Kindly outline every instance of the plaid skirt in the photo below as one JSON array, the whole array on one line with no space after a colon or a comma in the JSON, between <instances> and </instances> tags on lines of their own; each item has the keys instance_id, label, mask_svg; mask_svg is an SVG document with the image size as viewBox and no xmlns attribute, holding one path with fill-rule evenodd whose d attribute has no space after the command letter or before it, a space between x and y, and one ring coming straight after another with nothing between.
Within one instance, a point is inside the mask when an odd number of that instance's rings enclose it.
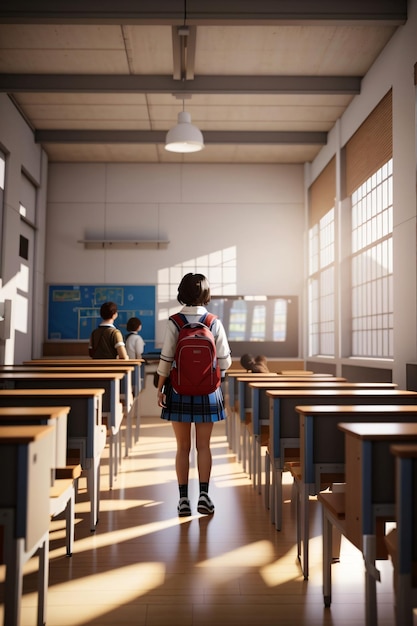
<instances>
[{"instance_id":1,"label":"plaid skirt","mask_svg":"<svg viewBox=\"0 0 417 626\"><path fill-rule=\"evenodd\" d=\"M225 419L226 415L223 394L220 386L211 394L199 396L179 395L172 387L168 380L164 390L166 397L166 401L167 407L162 409L161 418L170 421L196 423L217 422Z\"/></svg>"}]
</instances>

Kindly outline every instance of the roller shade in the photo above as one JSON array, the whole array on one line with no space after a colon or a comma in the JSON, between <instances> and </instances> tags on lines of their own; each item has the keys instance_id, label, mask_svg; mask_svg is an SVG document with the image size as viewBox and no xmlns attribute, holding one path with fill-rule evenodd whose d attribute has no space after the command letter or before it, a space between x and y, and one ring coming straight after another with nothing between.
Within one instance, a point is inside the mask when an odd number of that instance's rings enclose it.
<instances>
[{"instance_id":1,"label":"roller shade","mask_svg":"<svg viewBox=\"0 0 417 626\"><path fill-rule=\"evenodd\" d=\"M319 222L322 217L331 209L334 208L336 192L336 159L334 156L332 159L309 188L309 227Z\"/></svg>"},{"instance_id":2,"label":"roller shade","mask_svg":"<svg viewBox=\"0 0 417 626\"><path fill-rule=\"evenodd\" d=\"M346 195L349 196L364 182L392 157L392 90L390 90L359 128L345 146L345 157Z\"/></svg>"}]
</instances>

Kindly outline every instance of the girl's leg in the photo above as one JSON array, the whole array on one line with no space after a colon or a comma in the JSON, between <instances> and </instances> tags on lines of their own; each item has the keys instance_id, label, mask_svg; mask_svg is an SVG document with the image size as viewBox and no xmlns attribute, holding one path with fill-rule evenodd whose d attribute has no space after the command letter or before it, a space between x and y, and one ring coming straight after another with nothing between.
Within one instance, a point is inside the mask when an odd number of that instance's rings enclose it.
<instances>
[{"instance_id":1,"label":"girl's leg","mask_svg":"<svg viewBox=\"0 0 417 626\"><path fill-rule=\"evenodd\" d=\"M213 428L213 423L198 423L195 425L196 429L196 438L197 460L197 464L200 484L203 483L209 483L211 473L212 461L212 457L210 447L210 441Z\"/></svg>"},{"instance_id":2,"label":"girl's leg","mask_svg":"<svg viewBox=\"0 0 417 626\"><path fill-rule=\"evenodd\" d=\"M191 447L191 423L179 422L172 422L172 424L177 443L176 462L176 470L178 482L179 485L183 485L188 484L189 468L189 459Z\"/></svg>"},{"instance_id":3,"label":"girl's leg","mask_svg":"<svg viewBox=\"0 0 417 626\"><path fill-rule=\"evenodd\" d=\"M210 447L210 440L213 427L213 423L203 423L199 424L196 424L196 437L197 461L200 484L200 494L197 506L198 513L210 515L214 513L215 508L208 494L208 489L211 472L212 462L212 457Z\"/></svg>"},{"instance_id":4,"label":"girl's leg","mask_svg":"<svg viewBox=\"0 0 417 626\"><path fill-rule=\"evenodd\" d=\"M176 465L176 470L180 497L177 509L180 517L191 516L191 509L190 502L188 498L188 486L189 464L189 458L191 446L191 423L184 423L174 422L172 423L177 442Z\"/></svg>"}]
</instances>

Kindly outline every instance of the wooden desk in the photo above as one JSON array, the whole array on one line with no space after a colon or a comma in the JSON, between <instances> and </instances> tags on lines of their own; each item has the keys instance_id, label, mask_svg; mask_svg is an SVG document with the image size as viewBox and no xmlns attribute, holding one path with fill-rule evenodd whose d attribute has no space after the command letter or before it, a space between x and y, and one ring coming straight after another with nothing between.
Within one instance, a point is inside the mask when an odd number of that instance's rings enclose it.
<instances>
[{"instance_id":1,"label":"wooden desk","mask_svg":"<svg viewBox=\"0 0 417 626\"><path fill-rule=\"evenodd\" d=\"M52 450L52 465L51 484L53 484L55 477L55 469L66 466L67 450L67 420L70 409L70 406L42 407L0 407L0 425L44 425L53 426L55 435L53 439Z\"/></svg>"},{"instance_id":2,"label":"wooden desk","mask_svg":"<svg viewBox=\"0 0 417 626\"><path fill-rule=\"evenodd\" d=\"M257 485L261 493L261 434L264 433L264 439L268 437L269 423L269 400L266 394L267 389L273 390L286 389L290 390L303 389L342 389L393 389L398 386L393 383L372 382L368 383L350 382L343 378L323 378L316 376L306 381L306 377L296 380L281 378L277 381L254 381L238 378L240 405L240 419L246 423L251 422L254 442L252 447L253 483L255 489ZM244 406L242 411L242 402Z\"/></svg>"},{"instance_id":3,"label":"wooden desk","mask_svg":"<svg viewBox=\"0 0 417 626\"><path fill-rule=\"evenodd\" d=\"M276 373L241 373L236 375L232 374L229 379L229 388L230 394L234 393L231 399L233 403L234 439L235 446L234 450L237 454L238 460L242 462L245 472L247 469L247 465L245 441L245 433L243 429L243 423L241 419L241 407L245 404L241 397L241 386L243 381L247 380L268 381L272 379L275 380L279 377Z\"/></svg>"},{"instance_id":4,"label":"wooden desk","mask_svg":"<svg viewBox=\"0 0 417 626\"><path fill-rule=\"evenodd\" d=\"M340 423L339 427L345 436L346 483L345 488L345 520L336 519L329 504L332 494L319 493L318 498L323 506L323 593L325 606L331 606L331 535L333 526L338 527L348 540L363 553L365 568L365 626L376 626L378 622L377 615L376 581L380 577L375 565L376 560L386 557L386 552L379 552L384 547L383 526L379 521L395 520L395 470L394 457L390 451L390 445L417 442L417 423L398 423Z\"/></svg>"},{"instance_id":5,"label":"wooden desk","mask_svg":"<svg viewBox=\"0 0 417 626\"><path fill-rule=\"evenodd\" d=\"M142 371L145 361L144 359L92 359L88 357L84 358L55 358L45 357L40 359L33 359L29 361L26 361L22 364L26 365L35 364L33 365L64 366L74 367L81 366L90 366L95 367L102 366L123 367L128 366L134 368L133 377L133 392L136 397L139 394L142 388Z\"/></svg>"},{"instance_id":6,"label":"wooden desk","mask_svg":"<svg viewBox=\"0 0 417 626\"><path fill-rule=\"evenodd\" d=\"M296 405L303 405L330 404L334 405L369 404L417 404L417 392L393 389L333 389L317 389L315 390L267 390L266 393L269 398L269 427L270 431L269 444L269 452L271 457L272 475L273 480L272 493L273 506L271 506L271 511L277 530L280 530L282 521L282 473L285 469L286 455L286 449L292 450L299 448L300 444L299 418L295 410Z\"/></svg>"},{"instance_id":7,"label":"wooden desk","mask_svg":"<svg viewBox=\"0 0 417 626\"><path fill-rule=\"evenodd\" d=\"M247 376L257 380L262 379L268 380L271 377L276 378L277 374L275 373L266 374L250 373L243 370L227 370L225 376L225 405L227 410L228 418L226 421L227 433L230 448L238 455L239 461L241 457L240 436L240 426L238 418L237 391L237 378L240 376Z\"/></svg>"},{"instance_id":8,"label":"wooden desk","mask_svg":"<svg viewBox=\"0 0 417 626\"><path fill-rule=\"evenodd\" d=\"M334 481L332 475L339 474L344 475L345 469L345 448L344 433L337 427L340 422L350 423L355 422L415 422L417 418L417 405L313 405L311 406L297 406L296 411L299 416L300 448L300 472L297 513L297 540L298 554L305 580L308 578L309 562L309 495L316 495L330 483Z\"/></svg>"},{"instance_id":9,"label":"wooden desk","mask_svg":"<svg viewBox=\"0 0 417 626\"><path fill-rule=\"evenodd\" d=\"M110 372L106 373L92 372L76 372L72 373L66 372L60 373L31 371L29 372L12 372L0 373L0 388L6 389L67 388L103 388L105 391L102 402L102 413L103 421L107 425L109 436L109 475L110 489L113 485L113 480L117 476L121 453L121 446L120 429L123 417L123 410L120 398L120 385L124 373Z\"/></svg>"},{"instance_id":10,"label":"wooden desk","mask_svg":"<svg viewBox=\"0 0 417 626\"><path fill-rule=\"evenodd\" d=\"M90 527L93 532L98 521L99 509L100 460L106 441L106 428L102 423L102 397L104 393L104 389L65 389L0 390L0 407L51 406L59 406L65 403L70 407L67 424L67 444L69 448L79 450L80 460L84 475L86 475L88 492L90 500Z\"/></svg>"},{"instance_id":11,"label":"wooden desk","mask_svg":"<svg viewBox=\"0 0 417 626\"><path fill-rule=\"evenodd\" d=\"M87 365L72 364L67 366L66 361L59 360L57 364L46 364L43 362L29 362L26 364L0 366L0 374L5 373L27 372L56 373L68 373L72 374L93 373L100 374L123 373L123 377L120 381L120 399L122 403L126 420L125 447L125 455L128 456L129 451L132 446L132 412L134 400L132 378L135 368L126 361L121 360L122 365L118 366L108 365L107 360L105 365L95 365L95 361L87 361Z\"/></svg>"},{"instance_id":12,"label":"wooden desk","mask_svg":"<svg viewBox=\"0 0 417 626\"><path fill-rule=\"evenodd\" d=\"M50 519L49 514L49 496L51 467L50 462L54 433L53 426L0 426L0 471L3 478L0 484L0 523L4 527L3 538L3 546L4 562L6 566L4 625L9 626L20 625L21 600L23 583L23 567L25 562L39 550L38 593L38 625L46 623L46 596L48 584L49 536Z\"/></svg>"},{"instance_id":13,"label":"wooden desk","mask_svg":"<svg viewBox=\"0 0 417 626\"><path fill-rule=\"evenodd\" d=\"M56 476L56 471L61 468L65 468L67 464L67 417L71 407L0 407L0 425L21 426L44 425L53 426L54 430L53 445L51 452L52 458L50 500L50 513L52 518L65 511L66 523L66 544L67 556L71 556L73 549L75 518L75 489L74 480L63 479Z\"/></svg>"},{"instance_id":14,"label":"wooden desk","mask_svg":"<svg viewBox=\"0 0 417 626\"><path fill-rule=\"evenodd\" d=\"M56 359L48 358L34 359L30 361L26 361L25 364L46 365L53 367L61 367L64 365L70 367L78 367L78 366L95 368L100 367L112 367L119 368L133 367L133 372L131 378L131 390L133 394L133 406L129 409L127 423L127 428L131 430L129 438L129 432L127 432L127 445L129 450L132 444L131 438L134 435L130 425L134 416L136 419L136 426L134 436L134 441L137 442L139 438L140 424L140 408L139 395L143 388L144 380L144 369L145 359L99 359L83 358L85 359L65 358ZM124 390L122 385L121 391L123 395Z\"/></svg>"},{"instance_id":15,"label":"wooden desk","mask_svg":"<svg viewBox=\"0 0 417 626\"><path fill-rule=\"evenodd\" d=\"M234 437L232 449L237 453L239 461L242 461L246 471L245 445L244 440L245 432L243 428L245 421L245 410L251 406L251 396L248 387L249 383L255 381L269 383L269 381L283 383L288 382L306 382L307 379L305 375L299 376L284 376L274 373L251 373L241 371L227 374L227 380L228 396L230 404L230 412L232 417ZM308 380L344 381L344 378L336 379L330 376L319 377L308 376Z\"/></svg>"},{"instance_id":16,"label":"wooden desk","mask_svg":"<svg viewBox=\"0 0 417 626\"><path fill-rule=\"evenodd\" d=\"M396 607L395 605L396 626L413 626L413 607L417 607L417 473L417 445L402 444L391 446L390 450L395 459L396 469L396 518L397 526L393 534L395 538L395 561L394 568Z\"/></svg>"},{"instance_id":17,"label":"wooden desk","mask_svg":"<svg viewBox=\"0 0 417 626\"><path fill-rule=\"evenodd\" d=\"M276 388L280 389L289 388L310 388L310 385L321 385L330 381L334 384L345 381L345 378L337 378L328 376L322 377L307 375L286 377L281 375L278 375L272 378L259 376L255 380L248 375L237 376L237 389L236 412L240 436L241 458L244 469L253 477L253 483L254 487L261 484L260 477L261 470L260 463L256 463L260 457L260 445L258 455L258 445L261 432L261 428L254 424L253 409L253 402L257 402L257 398L253 399L253 385L260 385L260 389ZM250 437L248 430L252 425L254 440L252 450L250 448Z\"/></svg>"}]
</instances>

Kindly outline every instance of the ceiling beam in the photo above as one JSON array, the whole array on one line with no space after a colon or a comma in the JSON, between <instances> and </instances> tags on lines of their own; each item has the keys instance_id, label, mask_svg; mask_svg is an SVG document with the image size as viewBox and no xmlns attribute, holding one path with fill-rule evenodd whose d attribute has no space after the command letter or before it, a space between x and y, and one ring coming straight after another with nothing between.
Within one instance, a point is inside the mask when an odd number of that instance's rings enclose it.
<instances>
[{"instance_id":1,"label":"ceiling beam","mask_svg":"<svg viewBox=\"0 0 417 626\"><path fill-rule=\"evenodd\" d=\"M172 76L158 75L100 75L0 74L0 92L8 93L159 93L181 95L214 94L272 94L337 95L341 94L356 95L360 93L361 77L347 76L199 76L191 80L175 80Z\"/></svg>"},{"instance_id":2,"label":"ceiling beam","mask_svg":"<svg viewBox=\"0 0 417 626\"><path fill-rule=\"evenodd\" d=\"M35 142L42 144L122 144L165 144L166 131L101 130L45 130L35 130ZM274 132L264 131L204 131L204 140L206 145L213 144L275 145L325 145L327 140L327 132L305 131Z\"/></svg>"},{"instance_id":3,"label":"ceiling beam","mask_svg":"<svg viewBox=\"0 0 417 626\"><path fill-rule=\"evenodd\" d=\"M0 23L22 23L89 24L164 24L183 25L185 12L188 25L209 25L218 24L235 25L250 24L313 23L357 23L361 22L397 25L405 23L407 16L407 0L279 0L209 0L140 0L75 0L35 0L2 0L0 11Z\"/></svg>"}]
</instances>

